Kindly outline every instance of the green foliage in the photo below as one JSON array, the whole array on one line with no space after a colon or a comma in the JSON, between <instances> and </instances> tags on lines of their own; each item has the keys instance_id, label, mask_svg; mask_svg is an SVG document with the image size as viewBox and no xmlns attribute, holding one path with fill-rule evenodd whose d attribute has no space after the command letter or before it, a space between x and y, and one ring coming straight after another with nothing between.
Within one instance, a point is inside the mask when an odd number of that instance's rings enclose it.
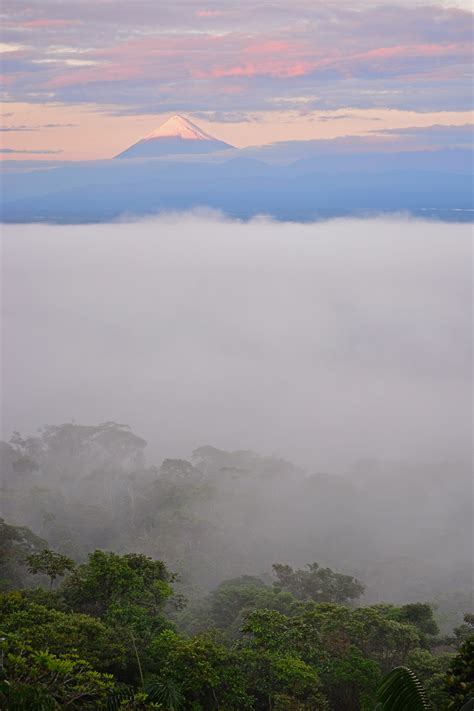
<instances>
[{"instance_id":1,"label":"green foliage","mask_svg":"<svg viewBox=\"0 0 474 711\"><path fill-rule=\"evenodd\" d=\"M87 613L115 624L135 627L143 632L161 629L164 625L163 612L164 605L173 593L171 585L173 578L163 562L154 560L142 554L128 554L121 556L117 554L98 550L90 555L87 562L77 567L65 582L62 589L62 593L66 602L74 611Z\"/></svg>"},{"instance_id":2,"label":"green foliage","mask_svg":"<svg viewBox=\"0 0 474 711\"><path fill-rule=\"evenodd\" d=\"M77 655L101 672L119 673L125 667L127 650L124 640L117 636L117 632L111 629L99 620L85 614L67 613L32 602L20 591L0 595L0 610L1 632L20 635L35 651L46 650L57 655L66 654Z\"/></svg>"},{"instance_id":3,"label":"green foliage","mask_svg":"<svg viewBox=\"0 0 474 711\"><path fill-rule=\"evenodd\" d=\"M474 637L464 642L455 656L451 663L445 679L446 689L449 697L449 701L446 708L452 711L460 711L465 705L474 700Z\"/></svg>"},{"instance_id":4,"label":"green foliage","mask_svg":"<svg viewBox=\"0 0 474 711\"><path fill-rule=\"evenodd\" d=\"M433 609L431 605L420 603L410 603L397 608L393 608L393 618L403 623L410 624L416 627L420 633L422 639L428 641L430 637L433 637L439 633L439 627L433 615Z\"/></svg>"},{"instance_id":5,"label":"green foliage","mask_svg":"<svg viewBox=\"0 0 474 711\"><path fill-rule=\"evenodd\" d=\"M297 601L291 593L280 591L268 586L261 580L252 576L243 576L239 578L224 581L212 592L205 598L194 603L179 617L180 628L196 633L211 628L215 628L223 632L228 639L234 639L238 638L243 620L249 612L259 609L275 610L290 615Z\"/></svg>"},{"instance_id":6,"label":"green foliage","mask_svg":"<svg viewBox=\"0 0 474 711\"><path fill-rule=\"evenodd\" d=\"M424 648L415 648L410 654L407 659L407 665L417 676L423 685L430 701L436 709L445 709L448 702L448 695L445 686L445 676L453 655L449 653L436 650L435 654Z\"/></svg>"},{"instance_id":7,"label":"green foliage","mask_svg":"<svg viewBox=\"0 0 474 711\"><path fill-rule=\"evenodd\" d=\"M169 711L178 711L184 706L184 696L179 686L171 679L158 680L156 679L147 682L144 688L149 700L160 704L160 707Z\"/></svg>"},{"instance_id":8,"label":"green foliage","mask_svg":"<svg viewBox=\"0 0 474 711\"><path fill-rule=\"evenodd\" d=\"M233 711L252 709L251 700L246 691L246 678L237 654L218 643L210 636L200 636L190 639L183 638L170 630L161 633L150 646L149 651L152 662L151 667L155 666L160 672L157 681L169 683L172 679L185 697L187 707L204 711L223 708Z\"/></svg>"},{"instance_id":9,"label":"green foliage","mask_svg":"<svg viewBox=\"0 0 474 711\"><path fill-rule=\"evenodd\" d=\"M420 645L420 634L417 628L413 625L394 620L393 608L391 606L375 605L375 606L359 608L352 613L351 639L361 650L365 655L378 663L383 674L387 673L394 667L404 665L410 652Z\"/></svg>"},{"instance_id":10,"label":"green foliage","mask_svg":"<svg viewBox=\"0 0 474 711\"><path fill-rule=\"evenodd\" d=\"M474 638L474 615L468 613L463 616L463 623L460 625L454 628L454 637L450 640L453 645L458 649L463 643L473 638Z\"/></svg>"},{"instance_id":11,"label":"green foliage","mask_svg":"<svg viewBox=\"0 0 474 711\"><path fill-rule=\"evenodd\" d=\"M351 709L366 709L372 711L373 703L381 677L379 667L376 662L365 657L357 647L351 645L343 655L331 655L321 667L321 678L323 682L324 689L332 708Z\"/></svg>"},{"instance_id":12,"label":"green foliage","mask_svg":"<svg viewBox=\"0 0 474 711\"><path fill-rule=\"evenodd\" d=\"M381 705L381 711L427 711L431 711L432 707L428 700L426 693L421 683L413 671L406 667L396 667L387 675L383 679L378 691L378 699Z\"/></svg>"},{"instance_id":13,"label":"green foliage","mask_svg":"<svg viewBox=\"0 0 474 711\"><path fill-rule=\"evenodd\" d=\"M291 652L273 650L269 651L258 649L247 649L242 655L250 692L255 701L254 708L263 710L269 708L282 709L299 709L306 711L322 711L329 708L323 692L321 683L316 669Z\"/></svg>"},{"instance_id":14,"label":"green foliage","mask_svg":"<svg viewBox=\"0 0 474 711\"><path fill-rule=\"evenodd\" d=\"M388 605L374 606L352 610L342 605L305 603L289 617L277 612L266 610L254 611L248 615L243 626L243 646L259 652L277 654L282 650L297 657L318 671L326 695L334 708L354 709L371 708L375 702L376 688L381 675L406 660L410 653L419 647L420 635L417 627L392 619L398 615L398 609Z\"/></svg>"},{"instance_id":15,"label":"green foliage","mask_svg":"<svg viewBox=\"0 0 474 711\"><path fill-rule=\"evenodd\" d=\"M0 636L4 636L4 677L1 681L0 707L17 709L102 708L111 710L212 711L372 711L377 701L377 691L381 677L395 667L410 666L412 672L398 671L398 681L381 685L382 704L411 703L415 673L426 688L422 701L458 711L473 692L468 675L470 649L460 654L446 675L450 654L430 651L436 646L438 632L431 606L417 602L400 606L384 604L353 608L348 605L364 589L355 579L313 564L303 571L284 566L275 566L279 582L271 586L258 577L246 576L223 581L217 588L175 618L193 636L185 636L173 630L169 615L175 579L164 563L141 554L120 554L96 550L51 592L41 588L0 594ZM72 561L43 547L29 555L30 570L58 577L72 567Z\"/></svg>"},{"instance_id":16,"label":"green foliage","mask_svg":"<svg viewBox=\"0 0 474 711\"><path fill-rule=\"evenodd\" d=\"M108 697L115 687L113 676L96 672L87 662L74 655L56 655L46 651L36 651L15 636L9 636L0 640L0 653L3 659L0 682L0 707L14 711L61 709L96 709L105 708Z\"/></svg>"},{"instance_id":17,"label":"green foliage","mask_svg":"<svg viewBox=\"0 0 474 711\"><path fill-rule=\"evenodd\" d=\"M350 576L334 572L329 568L321 568L316 562L307 566L308 570L294 570L289 565L277 564L273 565L273 570L277 578L276 587L289 592L296 598L300 600L311 600L317 602L347 603L360 597L364 591L364 586L358 581Z\"/></svg>"},{"instance_id":18,"label":"green foliage","mask_svg":"<svg viewBox=\"0 0 474 711\"><path fill-rule=\"evenodd\" d=\"M448 604L438 598L443 585L430 589L439 572L431 561L422 572L423 555L408 555L404 575L413 600L420 588L440 604L437 614L445 635L458 623L453 636L441 641L431 606L420 602L403 605L378 604L354 608L365 588L356 578L313 563L302 569L276 564L274 582L247 575L218 582L243 570L246 560L254 571L266 568L270 548L286 553L288 560L313 560L315 541L318 553L329 562L347 560L347 549L340 543L352 535L353 567L365 571L372 599L386 595L403 566L394 556L401 549L399 515L384 523L396 507L382 508L378 486L356 489L347 478L327 476L303 477L292 464L246 451L226 452L206 446L195 451L191 462L181 459L165 460L160 468L144 468L143 453L145 442L124 425L110 422L89 427L70 423L44 428L38 436L24 438L16 432L10 443L0 446L4 483L1 502L13 521L25 521L48 539L48 544L27 529L0 522L0 589L25 589L0 596L0 635L6 640L0 707L24 709L89 708L202 711L374 711L380 679L395 667L408 666L423 684L430 702L438 709L461 710L472 694L472 615L460 625L460 610L467 608L467 585L462 579ZM181 590L192 600L186 610L177 610L181 598L173 591L175 580L159 556L183 569ZM404 520L414 519L425 490L420 486L421 495L404 502ZM49 575L51 589L31 588L33 574ZM360 514L377 511L385 525L376 528ZM374 566L374 550L386 552L385 568ZM294 523L296 511L304 523L304 540ZM113 554L103 549L142 553ZM455 659L446 649L460 650ZM374 530L383 538L374 542ZM82 562L74 570L72 559Z\"/></svg>"},{"instance_id":19,"label":"green foliage","mask_svg":"<svg viewBox=\"0 0 474 711\"><path fill-rule=\"evenodd\" d=\"M59 577L63 577L66 572L74 570L76 564L70 558L45 548L39 552L30 554L27 558L28 571L33 574L41 573L49 577L50 581L50 590L52 590L55 580Z\"/></svg>"}]
</instances>

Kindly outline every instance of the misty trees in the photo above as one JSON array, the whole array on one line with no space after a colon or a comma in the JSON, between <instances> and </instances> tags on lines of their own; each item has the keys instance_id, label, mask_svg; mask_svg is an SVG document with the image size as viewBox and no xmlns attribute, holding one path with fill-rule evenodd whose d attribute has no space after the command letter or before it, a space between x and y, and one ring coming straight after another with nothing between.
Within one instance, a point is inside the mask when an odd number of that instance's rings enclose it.
<instances>
[{"instance_id":1,"label":"misty trees","mask_svg":"<svg viewBox=\"0 0 474 711\"><path fill-rule=\"evenodd\" d=\"M259 577L246 575L224 581L203 599L191 605L183 617L184 628L195 632L210 624L221 630L225 630L226 636L236 637L248 611L263 609L276 611L291 616L297 608L297 603L305 601L346 603L362 594L363 585L350 576L334 572L329 568L322 568L316 563L308 565L308 570L294 570L288 565L277 564L272 567L278 579L271 586Z\"/></svg>"},{"instance_id":2,"label":"misty trees","mask_svg":"<svg viewBox=\"0 0 474 711\"><path fill-rule=\"evenodd\" d=\"M9 525L0 517L0 588L5 590L21 587L25 581L26 563L28 555L44 547L46 542L34 534L28 527Z\"/></svg>"},{"instance_id":3,"label":"misty trees","mask_svg":"<svg viewBox=\"0 0 474 711\"><path fill-rule=\"evenodd\" d=\"M261 579L254 576L246 575L233 579L225 580L206 596L197 600L192 600L179 616L179 624L181 629L193 634L212 628L220 630L227 639L231 640L239 637L242 624L247 614L253 610L260 609L267 609L289 614L297 601L291 593L277 590L267 584Z\"/></svg>"},{"instance_id":4,"label":"misty trees","mask_svg":"<svg viewBox=\"0 0 474 711\"><path fill-rule=\"evenodd\" d=\"M75 563L68 557L45 548L37 553L30 554L27 558L28 571L33 574L41 573L49 577L50 581L50 590L52 590L54 582L58 577L63 577L67 571L72 571L75 567Z\"/></svg>"},{"instance_id":5,"label":"misty trees","mask_svg":"<svg viewBox=\"0 0 474 711\"><path fill-rule=\"evenodd\" d=\"M357 487L351 479L331 474L307 475L292 464L244 450L226 451L208 446L196 449L191 459L165 459L160 466L143 466L144 440L123 424L109 423L90 425L67 423L43 428L32 437L17 433L0 448L3 475L2 508L5 520L24 523L47 540L50 547L70 558L83 560L94 548L122 551L135 551L169 561L173 567L185 570L189 583L208 590L223 580L248 572L254 575L274 563L325 561L336 572L348 560L370 589L371 600L395 594L400 598L437 600L457 624L456 611L467 604L470 587L466 565L461 563L468 546L460 547L460 538L448 533L453 525L465 531L466 516L455 507L464 499L460 488L433 494L430 500L443 500L451 513L446 520L439 518L439 535L420 536L421 525L415 532L399 524L395 482L401 471L398 465L384 480ZM359 598L346 596L342 579L323 579L324 564L315 572L307 568L300 576L298 564L290 575L276 583L301 599L353 601ZM411 521L424 493L428 472L421 472L419 481L403 511ZM455 570L441 563L452 558ZM309 594L309 583L318 583ZM456 580L456 591L451 591L452 581Z\"/></svg>"},{"instance_id":6,"label":"misty trees","mask_svg":"<svg viewBox=\"0 0 474 711\"><path fill-rule=\"evenodd\" d=\"M69 472L73 479L85 477L93 471L126 472L143 468L143 451L146 445L146 441L132 433L129 426L112 422L105 422L98 425L81 425L74 423L65 423L58 425L49 425L42 428L38 436L24 438L20 433L15 432L9 442L14 454L13 469L26 472L41 470L52 479L58 479Z\"/></svg>"},{"instance_id":7,"label":"misty trees","mask_svg":"<svg viewBox=\"0 0 474 711\"><path fill-rule=\"evenodd\" d=\"M7 465L6 509L13 511L12 521L31 520L57 553L45 548L47 543L27 530L0 522L0 575L5 589L37 584L30 573L51 574L49 587L41 576L38 583L53 590L29 589L0 598L0 636L5 636L14 655L18 637L31 649L26 654L49 652L48 665L81 659L91 672L114 675L112 694L124 694L129 708L152 708L152 703L171 704L169 691L185 711L252 710L319 711L328 707L337 711L373 711L380 677L397 665L410 666L424 685L431 702L444 709L449 695L444 680L451 653L473 634L470 616L441 647L431 605L425 603L360 605L363 583L342 572L339 544L332 544L334 512L342 505L346 526L353 525L349 508L361 510L357 490L341 478L327 476L303 478L287 463L244 451L226 452L209 447L198 449L191 463L183 459L166 459L160 468L137 469L143 442L124 426L107 423L89 428L71 424L47 429L36 438L15 437L15 443L2 449ZM314 551L335 562L336 570L314 563L302 568L279 563L274 566L274 580L265 572L275 549L289 561L314 560ZM450 692L460 695L466 682L467 658L465 651L462 663L450 676ZM175 609L180 600L173 589L176 580L169 570L179 562L182 589L191 600L184 610ZM366 536L352 542L357 554L372 533L367 526ZM43 684L25 676L31 694ZM11 667L12 690L18 682L17 667ZM368 570L354 557L353 569ZM68 668L79 679L83 667ZM69 566L72 559L83 561L72 571ZM100 694L94 698L95 709L102 705ZM412 559L408 569L409 586L414 565ZM464 606L464 598L458 598L457 612ZM372 601L378 592L368 584ZM59 582L62 571L69 575Z\"/></svg>"},{"instance_id":8,"label":"misty trees","mask_svg":"<svg viewBox=\"0 0 474 711\"><path fill-rule=\"evenodd\" d=\"M364 591L364 586L353 577L335 572L328 568L322 568L316 562L307 566L308 570L294 570L289 565L277 564L272 566L277 579L275 586L280 589L290 591L298 600L312 600L316 602L323 602L346 603L360 597Z\"/></svg>"},{"instance_id":9,"label":"misty trees","mask_svg":"<svg viewBox=\"0 0 474 711\"><path fill-rule=\"evenodd\" d=\"M247 575L221 582L214 591L186 611L171 614L167 602L173 599L175 578L164 563L141 554L119 554L96 550L53 590L26 590L0 594L1 637L8 660L0 674L0 706L33 708L43 702L53 708L121 708L126 709L181 708L185 711L306 711L372 711L381 677L395 666L407 665L419 676L430 699L443 709L451 698L456 705L472 688L471 648L465 642L444 681L449 659L441 653L432 654L438 639L431 606L419 603L399 606L384 604L353 608L347 604L314 601L305 591L299 600L292 592L258 577ZM60 561L50 550L41 570ZM331 595L347 595L346 580L341 590L330 588ZM325 569L328 580L338 573ZM43 550L35 557L41 565ZM309 572L321 570L313 564Z\"/></svg>"}]
</instances>

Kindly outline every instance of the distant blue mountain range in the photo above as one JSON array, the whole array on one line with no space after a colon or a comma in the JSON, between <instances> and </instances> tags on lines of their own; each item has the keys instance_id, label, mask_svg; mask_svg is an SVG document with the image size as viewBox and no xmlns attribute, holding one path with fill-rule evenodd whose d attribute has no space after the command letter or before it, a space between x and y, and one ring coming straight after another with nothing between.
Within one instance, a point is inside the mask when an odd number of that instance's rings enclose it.
<instances>
[{"instance_id":1,"label":"distant blue mountain range","mask_svg":"<svg viewBox=\"0 0 474 711\"><path fill-rule=\"evenodd\" d=\"M206 207L220 210L231 216L245 219L263 213L279 220L308 221L332 216L401 211L451 221L472 221L473 215L472 151L465 149L449 149L390 153L305 150L303 142L298 142L298 150L291 155L288 145L241 150L229 148L217 153L84 162L44 162L6 161L2 189L2 219L6 222L46 221L64 223L102 222L128 215L144 216L161 212Z\"/></svg>"}]
</instances>

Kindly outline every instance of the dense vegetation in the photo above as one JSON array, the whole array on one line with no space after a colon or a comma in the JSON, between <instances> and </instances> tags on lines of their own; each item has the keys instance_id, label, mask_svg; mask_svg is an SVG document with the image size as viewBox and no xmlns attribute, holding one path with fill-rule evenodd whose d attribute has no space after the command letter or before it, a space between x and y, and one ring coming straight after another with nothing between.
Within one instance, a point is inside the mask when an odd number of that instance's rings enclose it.
<instances>
[{"instance_id":1,"label":"dense vegetation","mask_svg":"<svg viewBox=\"0 0 474 711\"><path fill-rule=\"evenodd\" d=\"M207 446L195 451L193 462L166 459L160 469L145 466L143 452L146 443L124 426L108 423L93 428L70 424L46 428L38 437L25 439L16 433L9 444L2 444L2 506L8 521L0 521L0 709L185 709L191 711L275 711L372 710L381 702L380 681L395 668L408 667L398 676L417 679L431 708L460 710L474 694L473 616L467 614L452 630L429 596L398 603L373 601L376 593L354 568L364 569L364 556L354 552L358 565L339 566L346 524L355 524L351 510L360 500L354 488L349 498L340 494L345 482L325 477L305 478L297 468L279 460L261 458L250 452L225 453ZM300 488L308 500L299 495L300 517L294 509L296 497L275 509L277 488L287 493ZM301 550L323 554L324 565L294 554L299 539ZM449 606L454 620L453 599L459 601L459 619L467 596L462 582ZM369 521L364 530L354 530L353 546L369 540ZM342 506L337 524L330 520L337 491ZM263 553L275 545L281 554L273 559L262 562ZM306 513L311 505L324 520L312 524ZM210 510L220 504L227 517L220 521ZM267 495L265 522L261 497ZM290 513L298 534L289 528ZM394 688L384 685L387 698ZM317 505L318 493L326 507Z\"/></svg>"}]
</instances>

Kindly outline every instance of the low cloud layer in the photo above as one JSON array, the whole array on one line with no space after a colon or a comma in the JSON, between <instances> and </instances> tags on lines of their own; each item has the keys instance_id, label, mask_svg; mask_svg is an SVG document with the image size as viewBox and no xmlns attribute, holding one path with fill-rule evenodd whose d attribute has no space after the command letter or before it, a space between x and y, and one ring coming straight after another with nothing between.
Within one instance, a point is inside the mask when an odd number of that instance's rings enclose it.
<instances>
[{"instance_id":1,"label":"low cloud layer","mask_svg":"<svg viewBox=\"0 0 474 711\"><path fill-rule=\"evenodd\" d=\"M471 289L470 227L400 219L343 220L314 224L275 224L260 218L247 224L224 220L213 214L187 215L136 222L83 226L22 225L3 228L3 418L3 436L15 429L30 432L43 423L125 421L150 442L150 458L188 455L193 448L208 443L226 449L249 448L288 457L310 468L346 469L362 458L421 461L470 457Z\"/></svg>"}]
</instances>

